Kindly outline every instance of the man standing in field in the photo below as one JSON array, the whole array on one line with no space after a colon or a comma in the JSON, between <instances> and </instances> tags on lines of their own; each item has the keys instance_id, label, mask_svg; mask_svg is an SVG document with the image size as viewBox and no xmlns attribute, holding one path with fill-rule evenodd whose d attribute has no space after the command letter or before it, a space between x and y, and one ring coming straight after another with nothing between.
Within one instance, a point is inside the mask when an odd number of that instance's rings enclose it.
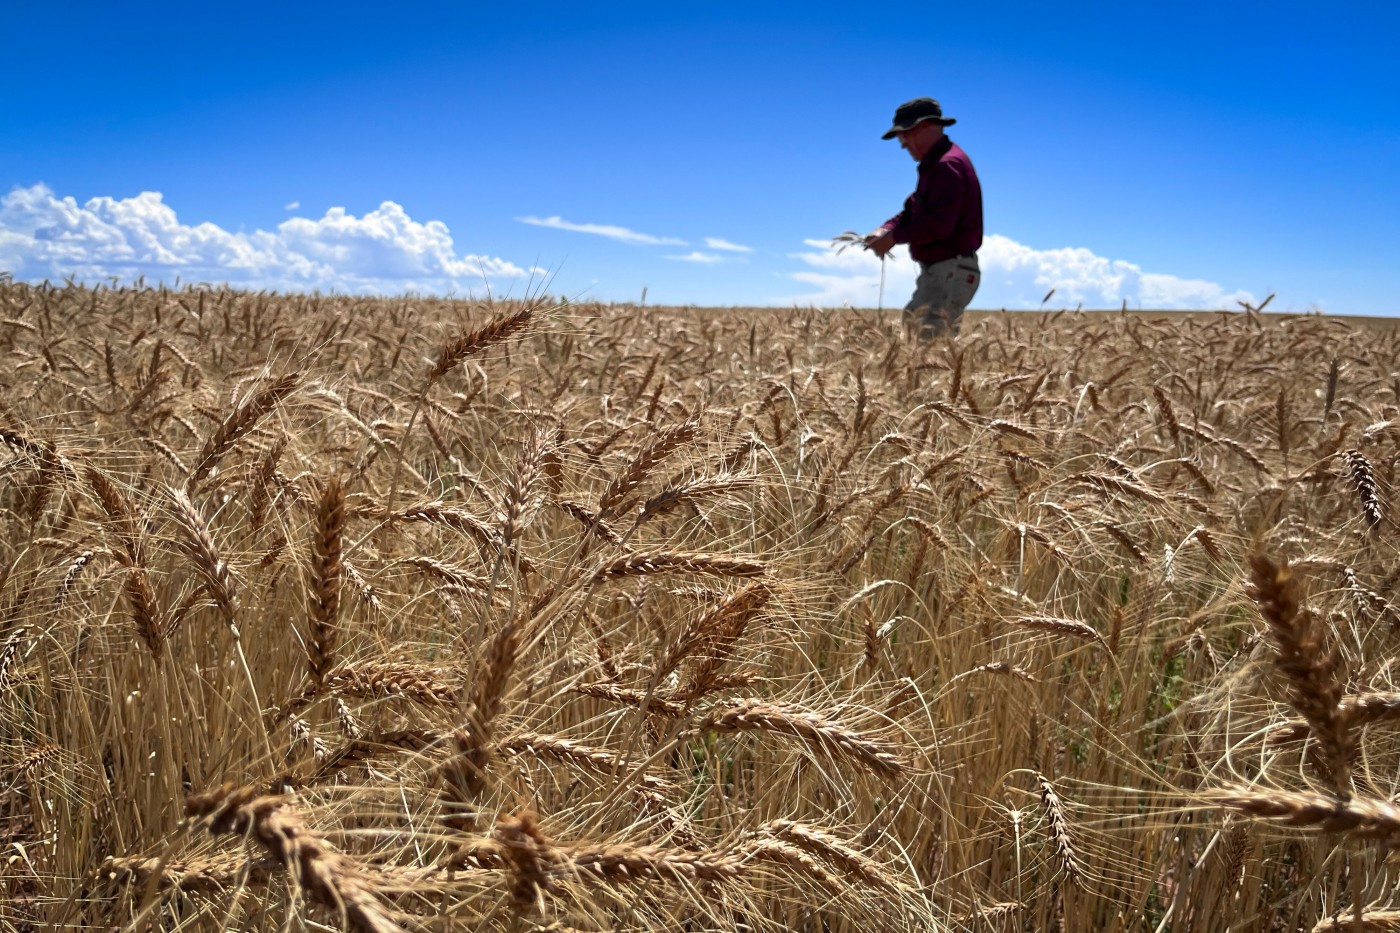
<instances>
[{"instance_id":1,"label":"man standing in field","mask_svg":"<svg viewBox=\"0 0 1400 933\"><path fill-rule=\"evenodd\" d=\"M930 98L915 98L897 108L892 128L883 135L884 139L896 138L919 165L917 188L905 202L903 210L865 238L865 246L882 259L895 244L908 244L911 256L921 267L914 294L904 311L905 324L927 340L949 330L955 335L963 312L973 297L981 280L976 252L984 239L980 183L969 157L943 133L956 120L944 117L939 102Z\"/></svg>"}]
</instances>

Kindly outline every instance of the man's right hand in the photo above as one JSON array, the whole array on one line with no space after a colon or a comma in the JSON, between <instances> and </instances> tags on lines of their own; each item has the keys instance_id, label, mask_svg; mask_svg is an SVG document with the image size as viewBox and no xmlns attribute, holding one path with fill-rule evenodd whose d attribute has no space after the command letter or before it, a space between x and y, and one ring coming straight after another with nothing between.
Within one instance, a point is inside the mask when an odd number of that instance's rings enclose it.
<instances>
[{"instance_id":1,"label":"man's right hand","mask_svg":"<svg viewBox=\"0 0 1400 933\"><path fill-rule=\"evenodd\" d=\"M885 228L881 227L866 236L864 242L865 247L876 254L876 256L883 258L895 244L893 232Z\"/></svg>"}]
</instances>

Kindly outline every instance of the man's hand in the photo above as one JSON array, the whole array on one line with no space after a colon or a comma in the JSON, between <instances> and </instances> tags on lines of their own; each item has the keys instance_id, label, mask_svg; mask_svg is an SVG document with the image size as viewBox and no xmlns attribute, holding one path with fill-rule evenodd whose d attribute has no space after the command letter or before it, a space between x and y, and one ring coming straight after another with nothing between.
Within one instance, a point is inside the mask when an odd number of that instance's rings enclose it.
<instances>
[{"instance_id":1,"label":"man's hand","mask_svg":"<svg viewBox=\"0 0 1400 933\"><path fill-rule=\"evenodd\" d=\"M885 228L881 227L866 236L864 242L865 248L875 253L878 257L883 258L895 244L893 232Z\"/></svg>"}]
</instances>

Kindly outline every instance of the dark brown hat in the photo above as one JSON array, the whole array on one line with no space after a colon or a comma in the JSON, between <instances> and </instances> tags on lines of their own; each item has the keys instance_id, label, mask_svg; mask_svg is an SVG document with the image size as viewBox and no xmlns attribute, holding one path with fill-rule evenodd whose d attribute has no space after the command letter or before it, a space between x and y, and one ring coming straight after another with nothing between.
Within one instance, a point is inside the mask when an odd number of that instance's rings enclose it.
<instances>
[{"instance_id":1,"label":"dark brown hat","mask_svg":"<svg viewBox=\"0 0 1400 933\"><path fill-rule=\"evenodd\" d=\"M927 97L921 97L904 103L897 108L892 128L883 135L882 139L892 139L898 133L908 131L921 122L928 120L944 126L954 125L956 119L943 117L941 106L938 101Z\"/></svg>"}]
</instances>

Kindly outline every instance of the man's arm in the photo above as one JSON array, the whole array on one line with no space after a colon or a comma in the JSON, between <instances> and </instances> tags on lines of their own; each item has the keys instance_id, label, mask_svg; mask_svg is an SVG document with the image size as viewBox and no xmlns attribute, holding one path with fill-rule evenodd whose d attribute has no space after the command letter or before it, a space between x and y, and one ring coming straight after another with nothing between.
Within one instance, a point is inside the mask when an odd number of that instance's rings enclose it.
<instances>
[{"instance_id":1,"label":"man's arm","mask_svg":"<svg viewBox=\"0 0 1400 933\"><path fill-rule=\"evenodd\" d=\"M926 243L944 240L951 236L959 218L961 202L966 188L966 180L950 166L939 163L920 175L919 187L906 202L905 210L882 226L891 233L891 243Z\"/></svg>"}]
</instances>

